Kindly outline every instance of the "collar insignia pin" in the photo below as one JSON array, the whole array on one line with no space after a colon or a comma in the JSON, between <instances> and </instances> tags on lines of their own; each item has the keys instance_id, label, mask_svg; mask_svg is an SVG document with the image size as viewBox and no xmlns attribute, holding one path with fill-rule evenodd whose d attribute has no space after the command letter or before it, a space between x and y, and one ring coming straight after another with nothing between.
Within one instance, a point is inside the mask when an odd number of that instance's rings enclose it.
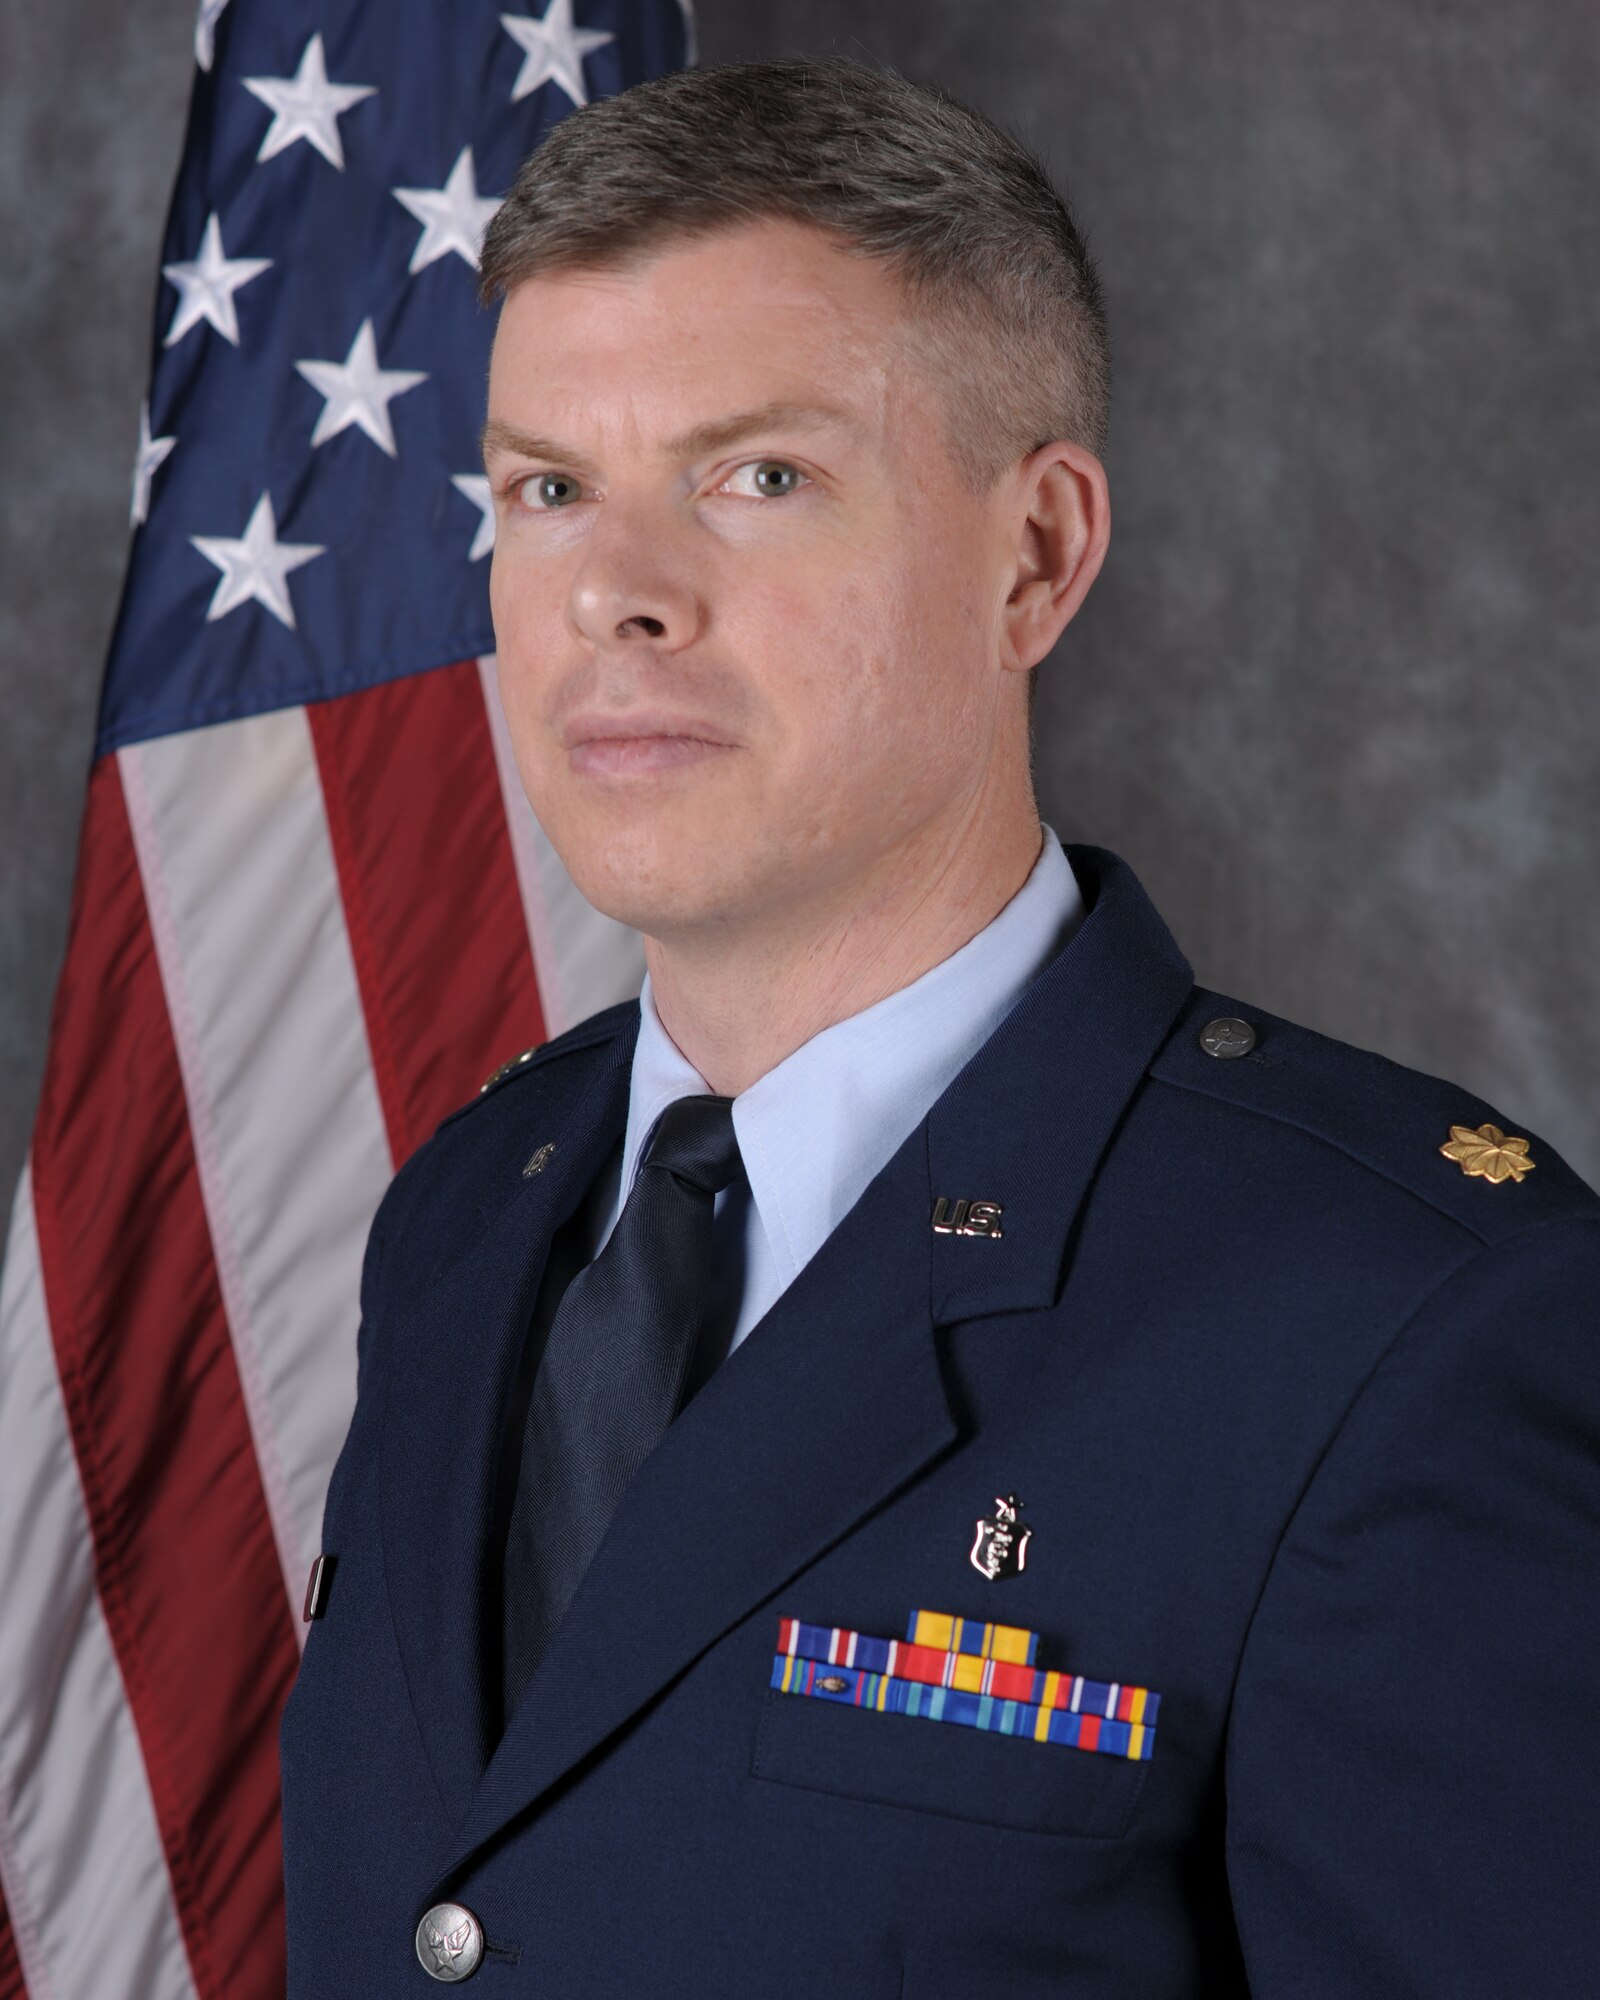
<instances>
[{"instance_id":1,"label":"collar insignia pin","mask_svg":"<svg viewBox=\"0 0 1600 2000\"><path fill-rule=\"evenodd\" d=\"M523 1177L533 1177L543 1170L556 1149L554 1141L542 1145L532 1154L522 1170Z\"/></svg>"},{"instance_id":2,"label":"collar insignia pin","mask_svg":"<svg viewBox=\"0 0 1600 2000\"><path fill-rule=\"evenodd\" d=\"M1000 1239L1004 1233L1001 1227L1003 1207L997 1202L941 1197L935 1201L931 1221L932 1230L937 1234Z\"/></svg>"},{"instance_id":3,"label":"collar insignia pin","mask_svg":"<svg viewBox=\"0 0 1600 2000\"><path fill-rule=\"evenodd\" d=\"M1019 1575L1025 1567L1027 1548L1033 1530L1019 1525L1018 1514L1024 1503L1014 1494L996 1496L994 1517L982 1517L975 1523L976 1533L969 1557L973 1567L990 1582Z\"/></svg>"}]
</instances>

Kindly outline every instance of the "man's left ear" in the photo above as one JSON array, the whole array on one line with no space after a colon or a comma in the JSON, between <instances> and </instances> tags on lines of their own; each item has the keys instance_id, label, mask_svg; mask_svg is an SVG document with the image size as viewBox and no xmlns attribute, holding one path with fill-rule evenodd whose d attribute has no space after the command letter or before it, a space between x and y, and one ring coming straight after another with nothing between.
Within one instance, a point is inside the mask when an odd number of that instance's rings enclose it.
<instances>
[{"instance_id":1,"label":"man's left ear","mask_svg":"<svg viewBox=\"0 0 1600 2000\"><path fill-rule=\"evenodd\" d=\"M1026 671L1043 659L1076 613L1098 573L1108 547L1110 532L1109 493L1103 465L1090 451L1070 441L1058 440L1037 449L1014 473L1017 529L1015 581L1005 604L1003 623L1003 663L1009 670Z\"/></svg>"}]
</instances>

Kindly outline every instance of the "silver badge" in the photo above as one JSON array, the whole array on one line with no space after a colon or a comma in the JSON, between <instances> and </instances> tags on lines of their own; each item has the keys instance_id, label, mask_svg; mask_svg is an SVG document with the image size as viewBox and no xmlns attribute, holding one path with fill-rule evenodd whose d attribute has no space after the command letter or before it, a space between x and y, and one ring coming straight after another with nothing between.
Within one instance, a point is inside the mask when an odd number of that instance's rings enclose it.
<instances>
[{"instance_id":1,"label":"silver badge","mask_svg":"<svg viewBox=\"0 0 1600 2000\"><path fill-rule=\"evenodd\" d=\"M976 1523L976 1535L969 1556L972 1566L990 1582L1019 1575L1024 1570L1031 1527L1019 1526L1018 1513L1024 1503L1011 1494L996 1497L994 1517L981 1517Z\"/></svg>"},{"instance_id":2,"label":"silver badge","mask_svg":"<svg viewBox=\"0 0 1600 2000\"><path fill-rule=\"evenodd\" d=\"M438 1982L451 1983L466 1979L475 1972L483 1956L484 1942L483 1931L476 1917L464 1907L450 1902L431 1907L423 1916L416 1931L416 1952L423 1969Z\"/></svg>"},{"instance_id":3,"label":"silver badge","mask_svg":"<svg viewBox=\"0 0 1600 2000\"><path fill-rule=\"evenodd\" d=\"M531 1178L542 1172L557 1148L554 1142L548 1142L538 1147L521 1170L523 1177Z\"/></svg>"}]
</instances>

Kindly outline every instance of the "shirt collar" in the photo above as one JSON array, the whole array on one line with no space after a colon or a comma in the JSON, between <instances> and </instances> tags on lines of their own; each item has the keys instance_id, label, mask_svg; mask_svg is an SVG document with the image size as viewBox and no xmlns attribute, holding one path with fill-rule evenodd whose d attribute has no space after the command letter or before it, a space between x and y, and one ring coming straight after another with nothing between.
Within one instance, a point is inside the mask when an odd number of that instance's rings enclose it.
<instances>
[{"instance_id":1,"label":"shirt collar","mask_svg":"<svg viewBox=\"0 0 1600 2000\"><path fill-rule=\"evenodd\" d=\"M1084 914L1081 894L1059 838L1045 825L1040 855L1021 889L974 938L905 987L812 1037L733 1100L734 1125L753 1200L783 1283L792 1281L939 1097L1005 1018L1026 986L1070 940ZM618 1202L625 1200L652 1129L671 1102L711 1087L671 1040L656 1011L647 974L640 997L640 1030L633 1058Z\"/></svg>"}]
</instances>

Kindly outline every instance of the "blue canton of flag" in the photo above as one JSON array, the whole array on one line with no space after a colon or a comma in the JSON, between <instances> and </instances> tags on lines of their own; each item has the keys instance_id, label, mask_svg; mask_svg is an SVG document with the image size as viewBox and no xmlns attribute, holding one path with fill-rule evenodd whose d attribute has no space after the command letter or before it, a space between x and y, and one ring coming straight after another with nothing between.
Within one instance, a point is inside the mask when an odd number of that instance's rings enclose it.
<instances>
[{"instance_id":1,"label":"blue canton of flag","mask_svg":"<svg viewBox=\"0 0 1600 2000\"><path fill-rule=\"evenodd\" d=\"M325 5L261 8L236 0L204 0L196 30L197 80L188 145L165 236L151 397L142 421L132 511L140 532L104 684L97 752L184 728L333 696L492 649L485 575L493 528L476 445L492 322L474 298L482 234L527 152L572 108L689 61L690 17L678 0L481 0L330 0Z\"/></svg>"}]
</instances>

